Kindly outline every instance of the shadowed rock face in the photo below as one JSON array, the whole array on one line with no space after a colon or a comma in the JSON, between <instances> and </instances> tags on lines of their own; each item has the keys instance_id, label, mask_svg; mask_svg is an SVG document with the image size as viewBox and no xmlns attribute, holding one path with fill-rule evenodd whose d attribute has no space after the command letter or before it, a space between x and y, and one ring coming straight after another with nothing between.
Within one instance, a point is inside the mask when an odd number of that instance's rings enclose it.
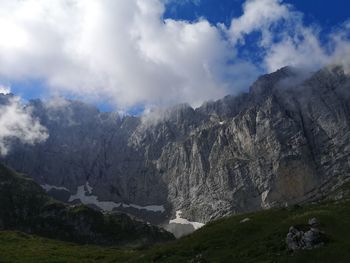
<instances>
[{"instance_id":1,"label":"shadowed rock face","mask_svg":"<svg viewBox=\"0 0 350 263\"><path fill-rule=\"evenodd\" d=\"M85 244L141 246L139 245L145 245L172 240L174 237L170 233L151 225L135 220L124 214L119 214L107 215L83 205L71 206L55 201L46 194L42 188L31 179L18 174L4 166L0 162L0 230L15 230L47 237L57 239Z\"/></svg>"},{"instance_id":2,"label":"shadowed rock face","mask_svg":"<svg viewBox=\"0 0 350 263\"><path fill-rule=\"evenodd\" d=\"M133 117L122 117L115 113L102 113L93 107L76 101L68 101L63 105L49 105L37 100L30 103L34 113L49 130L50 136L45 143L32 146L15 143L11 152L4 161L16 169L32 176L38 183L65 187L73 194L77 193L77 188L88 181L94 195L100 200L141 206L164 205L166 212L157 212L128 208L119 208L155 223L160 223L174 216L176 210L181 210L183 218L198 222L205 222L231 213L246 212L274 206L282 206L321 198L349 178L350 128L350 101L349 97L350 79L341 68L334 66L309 74L290 68L284 68L274 73L260 77L252 86L249 92L236 97L228 96L218 101L206 103L196 110L186 105L180 105L145 118Z\"/></svg>"}]
</instances>

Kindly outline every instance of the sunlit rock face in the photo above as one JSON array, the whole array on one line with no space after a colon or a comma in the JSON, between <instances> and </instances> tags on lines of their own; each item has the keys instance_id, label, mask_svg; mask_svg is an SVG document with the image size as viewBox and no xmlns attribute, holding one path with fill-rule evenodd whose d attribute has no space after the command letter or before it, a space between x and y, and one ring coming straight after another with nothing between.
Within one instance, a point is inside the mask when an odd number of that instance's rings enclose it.
<instances>
[{"instance_id":1,"label":"sunlit rock face","mask_svg":"<svg viewBox=\"0 0 350 263\"><path fill-rule=\"evenodd\" d=\"M277 206L284 206L321 198L348 179L350 169L350 101L349 97L350 79L341 68L333 66L311 73L291 68L284 68L274 73L260 77L252 86L249 92L235 97L228 96L218 101L206 103L195 110L187 105L181 105L144 117L122 117L115 113L102 113L93 107L77 101L50 104L37 100L31 102L33 113L49 131L50 136L46 142L32 146L15 143L5 162L18 170L29 174L41 185L56 186L49 191L66 191L62 198L73 201L72 196L76 196L84 190L84 200L93 200L111 205L113 209L126 212L154 223L164 224L176 218L176 211L181 211L181 218L193 222L203 223L233 213L252 211ZM165 209L142 209L142 207L156 207ZM81 188L88 182L91 189Z\"/></svg>"}]
</instances>

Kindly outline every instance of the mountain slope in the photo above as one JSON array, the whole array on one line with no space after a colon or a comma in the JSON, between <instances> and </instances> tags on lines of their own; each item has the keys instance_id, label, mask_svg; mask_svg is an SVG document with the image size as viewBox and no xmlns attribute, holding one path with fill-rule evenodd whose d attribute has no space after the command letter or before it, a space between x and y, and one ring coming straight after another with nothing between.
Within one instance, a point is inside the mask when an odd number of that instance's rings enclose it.
<instances>
[{"instance_id":1,"label":"mountain slope","mask_svg":"<svg viewBox=\"0 0 350 263\"><path fill-rule=\"evenodd\" d=\"M208 224L193 234L172 242L141 249L120 249L92 246L83 246L40 238L19 233L7 232L0 232L0 261L5 262L133 262L165 262L169 263L176 262L243 262L275 262L282 263L286 262L293 263L301 262L318 263L346 263L350 257L350 239L348 234L350 230L350 201L342 201L337 203L332 202L328 203L309 205L301 207L297 206L287 209L272 209L260 212L238 215L221 219ZM317 249L292 252L288 251L285 241L290 226L303 226L314 216L320 221L320 230L325 232L328 240L325 245ZM20 248L21 254L17 253Z\"/></svg>"},{"instance_id":2,"label":"mountain slope","mask_svg":"<svg viewBox=\"0 0 350 263\"><path fill-rule=\"evenodd\" d=\"M106 215L85 206L80 205L76 206L68 206L53 200L31 179L19 175L1 164L0 165L0 229L11 230L16 230L40 235L53 238L81 243L85 243L111 245L141 245L173 239L171 234L152 226L139 222L133 220L126 215L120 214L110 215Z\"/></svg>"},{"instance_id":3,"label":"mountain slope","mask_svg":"<svg viewBox=\"0 0 350 263\"><path fill-rule=\"evenodd\" d=\"M80 245L73 243L68 243L61 241L54 240L32 235L25 234L20 232L6 231L0 231L0 262L23 263L30 263L47 262L45 263L61 262L78 263L82 262L86 263L101 262L127 262L130 258L134 256L136 252L130 249L126 249L103 247L88 245Z\"/></svg>"},{"instance_id":4,"label":"mountain slope","mask_svg":"<svg viewBox=\"0 0 350 263\"><path fill-rule=\"evenodd\" d=\"M85 196L93 196L101 202L113 201L113 209L127 212L154 223L167 223L181 210L182 217L194 222L205 223L229 214L254 211L272 207L278 207L320 199L339 186L349 180L350 128L350 78L341 67L332 66L313 73L286 67L276 72L260 77L252 86L249 92L235 97L229 96L215 102L209 102L196 109L186 105L180 105L142 117L122 117L115 113L102 113L93 107L76 101L49 103L38 100L30 102L34 114L49 131L50 137L45 143L32 146L14 142L13 150L3 161L17 169L30 175L39 184L51 186L50 192L67 201L81 189L86 189L81 198L90 202ZM95 201L94 207L103 206Z\"/></svg>"},{"instance_id":5,"label":"mountain slope","mask_svg":"<svg viewBox=\"0 0 350 263\"><path fill-rule=\"evenodd\" d=\"M329 262L341 263L348 262L350 255L350 240L348 234L350 230L350 201L335 203L328 203L301 207L297 206L289 209L275 209L225 218L209 224L188 236L169 244L156 246L143 253L136 262L231 262L306 262L310 263ZM292 252L288 251L285 240L290 226L305 226L310 218L316 217L321 223L320 230L325 232L329 242L317 249Z\"/></svg>"}]
</instances>

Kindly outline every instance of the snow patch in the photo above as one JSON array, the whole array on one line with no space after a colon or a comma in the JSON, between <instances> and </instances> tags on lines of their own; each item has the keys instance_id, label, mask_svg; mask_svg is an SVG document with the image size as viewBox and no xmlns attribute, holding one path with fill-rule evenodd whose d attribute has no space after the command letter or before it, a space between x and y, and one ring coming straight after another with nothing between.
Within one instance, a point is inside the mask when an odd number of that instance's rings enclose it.
<instances>
[{"instance_id":1,"label":"snow patch","mask_svg":"<svg viewBox=\"0 0 350 263\"><path fill-rule=\"evenodd\" d=\"M63 190L69 192L70 192L67 188L63 187L53 186L55 185L42 184L44 185L39 185L47 192L48 192L53 189L58 190Z\"/></svg>"},{"instance_id":2,"label":"snow patch","mask_svg":"<svg viewBox=\"0 0 350 263\"><path fill-rule=\"evenodd\" d=\"M220 125L224 125L225 122L224 121L220 121L219 123Z\"/></svg>"},{"instance_id":3,"label":"snow patch","mask_svg":"<svg viewBox=\"0 0 350 263\"><path fill-rule=\"evenodd\" d=\"M163 205L159 206L160 205L141 206L134 204L122 204L123 207L126 208L132 207L133 208L141 210L146 210L156 212L161 212L161 213L165 212L165 209Z\"/></svg>"},{"instance_id":4,"label":"snow patch","mask_svg":"<svg viewBox=\"0 0 350 263\"><path fill-rule=\"evenodd\" d=\"M99 201L97 196L93 195L92 194L93 188L89 185L88 181L86 184L78 187L77 192L75 195L71 195L69 199L69 203L75 200L80 200L80 202L86 205L92 204L100 208L105 211L111 212L115 208L133 208L141 210L145 210L155 212L161 212L161 213L165 212L165 210L164 206L153 205L147 206L140 206L135 204L131 204L117 203L110 201Z\"/></svg>"},{"instance_id":5,"label":"snow patch","mask_svg":"<svg viewBox=\"0 0 350 263\"><path fill-rule=\"evenodd\" d=\"M121 203L117 203L109 201L99 201L97 196L91 195L86 195L86 192L92 191L92 188L88 187L88 183L85 183L87 184L78 187L77 192L75 195L70 196L69 201L70 202L74 201L75 200L80 200L80 202L86 205L92 204L95 205L105 211L112 211L113 209L121 206ZM86 187L87 191L85 189Z\"/></svg>"},{"instance_id":6,"label":"snow patch","mask_svg":"<svg viewBox=\"0 0 350 263\"><path fill-rule=\"evenodd\" d=\"M181 217L182 213L183 212L179 210L177 211L176 212L176 218L172 220L169 221L169 224L173 223L175 224L179 224L192 225L194 228L196 230L204 226L205 224L198 222L192 222L188 220Z\"/></svg>"}]
</instances>

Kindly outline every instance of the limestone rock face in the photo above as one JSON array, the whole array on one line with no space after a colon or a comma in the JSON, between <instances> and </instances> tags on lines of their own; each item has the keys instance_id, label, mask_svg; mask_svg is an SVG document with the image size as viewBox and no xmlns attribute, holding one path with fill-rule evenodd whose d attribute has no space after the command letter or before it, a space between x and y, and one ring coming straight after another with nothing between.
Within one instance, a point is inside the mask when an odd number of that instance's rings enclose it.
<instances>
[{"instance_id":1,"label":"limestone rock face","mask_svg":"<svg viewBox=\"0 0 350 263\"><path fill-rule=\"evenodd\" d=\"M231 213L247 212L277 206L284 206L322 198L349 179L350 163L350 78L339 66L332 66L313 73L307 73L291 68L284 68L274 73L260 77L252 86L249 92L234 97L229 96L214 102L208 102L196 109L184 104L142 117L120 116L115 113L104 113L91 106L75 101L65 101L61 103L47 103L37 100L29 102L33 112L48 129L50 136L45 143L29 146L15 142L10 154L3 161L18 170L33 176L38 183L64 187L73 195L77 192L77 188L88 183L92 188L92 194L102 201L138 205L127 208L121 205L120 209L157 224L174 217L176 211L182 210L182 217L194 222L204 223ZM164 205L165 212L135 209L136 206Z\"/></svg>"}]
</instances>

